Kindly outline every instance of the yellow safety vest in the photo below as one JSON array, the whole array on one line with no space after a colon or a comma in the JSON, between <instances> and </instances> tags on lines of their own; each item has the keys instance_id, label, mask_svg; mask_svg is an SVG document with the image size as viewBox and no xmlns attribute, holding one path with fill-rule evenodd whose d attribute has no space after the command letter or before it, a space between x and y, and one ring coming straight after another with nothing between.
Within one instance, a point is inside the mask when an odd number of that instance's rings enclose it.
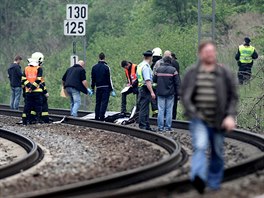
<instances>
[{"instance_id":1,"label":"yellow safety vest","mask_svg":"<svg viewBox=\"0 0 264 198\"><path fill-rule=\"evenodd\" d=\"M241 45L239 46L240 58L240 62L243 63L248 64L246 63L251 63L252 61L252 56L255 50L256 49L252 46L247 46Z\"/></svg>"},{"instance_id":2,"label":"yellow safety vest","mask_svg":"<svg viewBox=\"0 0 264 198\"><path fill-rule=\"evenodd\" d=\"M136 71L138 82L138 87L140 87L144 86L144 80L142 71L144 66L146 66L142 63L144 62L140 63L137 67L137 73Z\"/></svg>"}]
</instances>

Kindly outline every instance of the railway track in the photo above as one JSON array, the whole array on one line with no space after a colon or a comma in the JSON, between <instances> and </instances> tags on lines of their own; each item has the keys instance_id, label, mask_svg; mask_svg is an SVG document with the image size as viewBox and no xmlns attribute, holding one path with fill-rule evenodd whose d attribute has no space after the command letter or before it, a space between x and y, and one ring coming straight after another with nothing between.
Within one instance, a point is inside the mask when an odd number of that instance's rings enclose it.
<instances>
[{"instance_id":1,"label":"railway track","mask_svg":"<svg viewBox=\"0 0 264 198\"><path fill-rule=\"evenodd\" d=\"M133 128L106 123L102 123L94 121L88 121L67 117L64 121L68 124L84 126L106 130L133 136L152 142L166 149L171 155L168 159L162 161L162 162L138 169L118 174L91 182L82 182L75 184L53 189L43 192L37 192L33 194L28 194L28 196L33 196L43 197L47 196L52 197L70 197L86 195L82 197L123 197L155 194L162 191L167 191L174 190L181 192L190 189L191 185L188 178L167 182L142 189L134 190L126 190L120 191L121 188L147 180L169 172L185 163L187 157L185 151L180 149L180 145L166 138L162 138L159 135ZM242 130L235 130L234 132L226 134L226 137L231 139L240 141L257 147L261 152L242 162L226 169L225 174L224 181L227 181L241 177L258 171L264 169L264 137ZM69 110L51 109L49 113L57 115L50 115L55 120L59 120L69 114ZM20 116L22 113L8 110L0 105L0 114L10 116ZM173 124L173 128L179 129L188 130L188 122L174 121ZM82 116L86 115L90 112L80 112L79 115ZM151 124L156 124L156 119L151 119ZM163 163L164 166L159 166Z\"/></svg>"},{"instance_id":2,"label":"railway track","mask_svg":"<svg viewBox=\"0 0 264 198\"><path fill-rule=\"evenodd\" d=\"M27 152L26 156L23 157L18 160L16 160L9 164L0 167L0 179L2 179L11 176L29 168L35 165L42 160L43 156L44 156L43 152L41 148L37 146L37 144L33 141L24 136L18 134L7 130L0 129L0 137L15 143L22 147Z\"/></svg>"},{"instance_id":3,"label":"railway track","mask_svg":"<svg viewBox=\"0 0 264 198\"><path fill-rule=\"evenodd\" d=\"M66 118L65 121L68 124L83 126L109 131L132 136L141 139L151 142L165 149L170 155L170 156L156 163L151 164L147 166L142 167L132 170L123 172L106 177L79 183L51 189L49 190L35 192L31 194L23 195L25 197L55 197L76 196L93 193L112 190L124 187L151 179L163 175L172 171L186 163L188 157L184 150L181 149L180 145L172 140L154 133L146 132L141 130L128 127L124 126L119 126L114 124L108 123L102 123L94 121L87 121L79 119L70 118ZM21 112L4 109L0 109L0 115L12 116L21 117ZM53 120L61 120L64 116L56 115L51 115Z\"/></svg>"}]
</instances>

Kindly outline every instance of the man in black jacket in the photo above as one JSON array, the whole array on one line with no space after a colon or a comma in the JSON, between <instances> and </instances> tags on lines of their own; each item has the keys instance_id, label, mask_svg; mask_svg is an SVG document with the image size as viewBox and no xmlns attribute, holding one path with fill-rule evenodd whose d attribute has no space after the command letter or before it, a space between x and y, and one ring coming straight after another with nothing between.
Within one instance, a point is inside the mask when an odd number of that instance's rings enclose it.
<instances>
[{"instance_id":1,"label":"man in black jacket","mask_svg":"<svg viewBox=\"0 0 264 198\"><path fill-rule=\"evenodd\" d=\"M11 64L8 70L8 74L10 82L11 88L11 95L10 108L16 110L20 109L19 108L20 99L22 91L21 83L22 73L21 67L20 64L22 60L21 56L16 56L14 61L15 62Z\"/></svg>"},{"instance_id":2,"label":"man in black jacket","mask_svg":"<svg viewBox=\"0 0 264 198\"><path fill-rule=\"evenodd\" d=\"M96 100L95 115L95 119L97 120L104 121L105 117L105 115L109 101L110 94L112 91L112 96L115 96L115 92L114 92L110 73L110 69L106 62L105 61L105 54L100 52L99 57L99 63L93 66L91 75L92 77L92 82L91 87L94 93L95 86L96 88Z\"/></svg>"},{"instance_id":3,"label":"man in black jacket","mask_svg":"<svg viewBox=\"0 0 264 198\"><path fill-rule=\"evenodd\" d=\"M72 67L67 70L62 79L63 85L68 94L69 94L71 102L71 115L75 117L79 116L78 115L78 110L81 104L81 97L80 92L81 92L87 95L88 93L88 89L87 91L88 85L86 78L86 72L84 68L85 64L85 62L81 60L76 64L72 66Z\"/></svg>"},{"instance_id":4,"label":"man in black jacket","mask_svg":"<svg viewBox=\"0 0 264 198\"><path fill-rule=\"evenodd\" d=\"M175 67L178 73L179 81L179 85L181 81L180 74L180 66L175 53L171 53L172 59L172 66ZM173 114L172 119L175 120L177 119L177 110L179 98L178 92L177 92L174 98ZM180 88L180 85L179 86Z\"/></svg>"},{"instance_id":5,"label":"man in black jacket","mask_svg":"<svg viewBox=\"0 0 264 198\"><path fill-rule=\"evenodd\" d=\"M158 100L158 130L162 132L163 131L171 131L172 115L173 106L174 100L174 96L177 95L179 84L179 76L177 70L172 65L172 58L168 56L167 56L163 58L163 62L157 69L154 75L153 82L157 83L157 88L156 92ZM166 113L166 119L165 128L164 125L164 121L165 111Z\"/></svg>"},{"instance_id":6,"label":"man in black jacket","mask_svg":"<svg viewBox=\"0 0 264 198\"><path fill-rule=\"evenodd\" d=\"M218 190L220 187L224 171L224 155L223 151L224 145L224 131L231 132L235 127L236 105L237 107L238 96L236 90L236 81L230 70L224 66L217 64L217 56L216 47L213 42L207 41L208 42L201 43L198 51L200 60L198 64L188 70L183 80L181 89L182 95L182 101L187 115L191 121L190 128L194 151L192 158L191 173L191 180L195 188L201 193L203 193L206 185L213 190ZM208 159L207 151L210 144L211 149L209 160Z\"/></svg>"}]
</instances>

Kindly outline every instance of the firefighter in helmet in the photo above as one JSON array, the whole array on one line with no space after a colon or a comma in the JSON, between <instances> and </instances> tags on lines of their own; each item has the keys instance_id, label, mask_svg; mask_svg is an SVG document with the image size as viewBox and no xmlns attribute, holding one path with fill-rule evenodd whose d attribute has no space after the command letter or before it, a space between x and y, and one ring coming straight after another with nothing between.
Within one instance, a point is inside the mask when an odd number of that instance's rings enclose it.
<instances>
[{"instance_id":1,"label":"firefighter in helmet","mask_svg":"<svg viewBox=\"0 0 264 198\"><path fill-rule=\"evenodd\" d=\"M48 93L44 91L45 83L43 77L43 71L41 65L43 64L44 60L44 56L41 52L36 52L32 54L31 58L28 59L28 65L25 69L23 73L22 80L22 84L25 90L25 104L23 113L22 117L23 125L27 125L28 123L32 123L34 115L32 115L32 112L35 112L36 120L37 122L42 123L42 118L41 118L43 102L43 92L48 97Z\"/></svg>"}]
</instances>

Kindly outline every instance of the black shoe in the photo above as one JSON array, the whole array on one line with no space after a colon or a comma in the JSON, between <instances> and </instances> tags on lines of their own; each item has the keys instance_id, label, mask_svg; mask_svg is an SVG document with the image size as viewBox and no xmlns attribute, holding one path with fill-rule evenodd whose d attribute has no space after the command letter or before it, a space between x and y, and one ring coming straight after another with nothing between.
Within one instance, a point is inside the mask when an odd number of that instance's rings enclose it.
<instances>
[{"instance_id":1,"label":"black shoe","mask_svg":"<svg viewBox=\"0 0 264 198\"><path fill-rule=\"evenodd\" d=\"M153 132L156 132L156 130L149 127L150 128L146 128L146 130Z\"/></svg>"},{"instance_id":2,"label":"black shoe","mask_svg":"<svg viewBox=\"0 0 264 198\"><path fill-rule=\"evenodd\" d=\"M28 122L27 124L27 121L22 121L22 125L25 126L27 126Z\"/></svg>"},{"instance_id":3,"label":"black shoe","mask_svg":"<svg viewBox=\"0 0 264 198\"><path fill-rule=\"evenodd\" d=\"M204 194L204 192L206 185L205 187L205 183L199 176L195 176L194 180L192 182L193 187L201 194Z\"/></svg>"}]
</instances>

